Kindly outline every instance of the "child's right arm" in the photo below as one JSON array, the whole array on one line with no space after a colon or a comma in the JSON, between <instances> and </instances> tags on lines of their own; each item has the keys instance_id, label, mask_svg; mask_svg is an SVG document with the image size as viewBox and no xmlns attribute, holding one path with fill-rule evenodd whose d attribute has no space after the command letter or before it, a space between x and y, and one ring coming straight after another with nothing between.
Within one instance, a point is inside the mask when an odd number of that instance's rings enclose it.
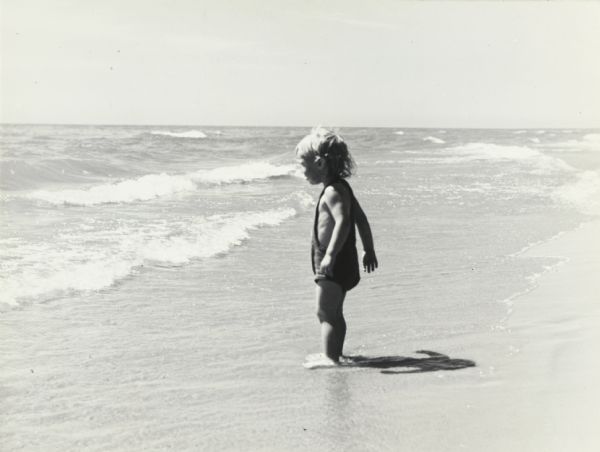
<instances>
[{"instance_id":1,"label":"child's right arm","mask_svg":"<svg viewBox=\"0 0 600 452\"><path fill-rule=\"evenodd\" d=\"M373 238L369 222L365 214L355 197L353 208L355 222L364 248L363 265L365 271L369 272L373 271L378 267L378 263L374 248Z\"/></svg>"}]
</instances>

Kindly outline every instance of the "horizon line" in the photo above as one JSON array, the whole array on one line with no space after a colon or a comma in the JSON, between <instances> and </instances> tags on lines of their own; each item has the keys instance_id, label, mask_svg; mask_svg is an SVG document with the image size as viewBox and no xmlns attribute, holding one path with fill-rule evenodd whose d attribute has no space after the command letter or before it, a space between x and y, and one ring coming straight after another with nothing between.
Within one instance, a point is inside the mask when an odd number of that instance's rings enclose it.
<instances>
[{"instance_id":1,"label":"horizon line","mask_svg":"<svg viewBox=\"0 0 600 452\"><path fill-rule=\"evenodd\" d=\"M316 125L262 125L240 124L164 124L153 123L149 124L132 123L128 124L118 123L57 123L35 122L0 122L0 126L87 126L94 127L98 126L103 127L211 127L232 128L230 127L253 128L311 128ZM594 126L525 126L521 127L509 126L448 126L353 126L340 125L336 126L324 126L335 129L368 128L377 129L438 129L459 130L463 129L500 130L510 130L517 129L521 130L540 129L577 129L581 130L590 129L600 129L600 125Z\"/></svg>"}]
</instances>

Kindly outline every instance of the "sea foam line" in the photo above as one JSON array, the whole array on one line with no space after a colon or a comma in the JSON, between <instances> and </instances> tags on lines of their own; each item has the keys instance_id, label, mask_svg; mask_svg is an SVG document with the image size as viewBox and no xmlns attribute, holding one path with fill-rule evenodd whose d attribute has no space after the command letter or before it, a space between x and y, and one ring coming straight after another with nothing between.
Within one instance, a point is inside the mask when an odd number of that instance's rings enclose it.
<instances>
[{"instance_id":1,"label":"sea foam line","mask_svg":"<svg viewBox=\"0 0 600 452\"><path fill-rule=\"evenodd\" d=\"M135 179L130 179L111 184L104 184L85 189L45 190L37 190L26 196L31 199L41 200L56 205L71 205L86 206L110 203L124 203L148 200L177 193L195 191L200 184L222 184L238 182L245 182L276 177L296 175L297 170L294 165L286 165L278 166L265 162L255 162L236 166L221 167L210 170L201 170L180 175L169 175L165 173L145 175Z\"/></svg>"},{"instance_id":2,"label":"sea foam line","mask_svg":"<svg viewBox=\"0 0 600 452\"><path fill-rule=\"evenodd\" d=\"M184 265L195 259L204 259L228 252L248 240L252 231L262 227L273 227L296 215L297 211L293 208L288 207L271 210L204 217L193 217L169 221L157 221L151 224L128 221L106 220L102 222L94 221L81 227L58 234L52 242L41 244L26 243L21 240L3 243L0 279L0 302L10 305L17 305L24 301L41 301L75 292L90 292L110 287L116 282L136 273L141 266L156 264L165 265Z\"/></svg>"}]
</instances>

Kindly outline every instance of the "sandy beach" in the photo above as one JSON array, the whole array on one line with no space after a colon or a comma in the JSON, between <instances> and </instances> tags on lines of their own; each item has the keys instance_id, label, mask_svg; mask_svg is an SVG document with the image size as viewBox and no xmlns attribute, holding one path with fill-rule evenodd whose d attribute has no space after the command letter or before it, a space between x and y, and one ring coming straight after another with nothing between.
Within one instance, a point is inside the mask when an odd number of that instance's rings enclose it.
<instances>
[{"instance_id":1,"label":"sandy beach","mask_svg":"<svg viewBox=\"0 0 600 452\"><path fill-rule=\"evenodd\" d=\"M558 257L561 262L537 278L537 287L511 300L512 310L506 331L471 337L464 346L486 376L478 381L473 377L476 373L467 369L452 375L453 384L437 384L434 391L424 390L405 400L404 410L410 411L411 426L399 440L408 447L402 450L537 451L596 451L600 446L599 418L600 392L597 383L600 376L600 359L596 350L600 337L600 308L598 304L600 264L599 242L600 222L591 222L527 251L521 257ZM500 351L497 355L489 355L492 350Z\"/></svg>"},{"instance_id":2,"label":"sandy beach","mask_svg":"<svg viewBox=\"0 0 600 452\"><path fill-rule=\"evenodd\" d=\"M505 445L504 450L564 450L592 451L600 448L600 433L598 429L600 418L600 389L598 385L600 374L600 359L596 348L600 341L600 297L600 222L588 223L545 244L530 249L522 257L537 256L567 258L564 262L539 277L537 288L514 300L514 312L509 320L510 334L514 341L515 353L506 361L504 389L496 396L506 404L506 419L510 421L499 445Z\"/></svg>"}]
</instances>

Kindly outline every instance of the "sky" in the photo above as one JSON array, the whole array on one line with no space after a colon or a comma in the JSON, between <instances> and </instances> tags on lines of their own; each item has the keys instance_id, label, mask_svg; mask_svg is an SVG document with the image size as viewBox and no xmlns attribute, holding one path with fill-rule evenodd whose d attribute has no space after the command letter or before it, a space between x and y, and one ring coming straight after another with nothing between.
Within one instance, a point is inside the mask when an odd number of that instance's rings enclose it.
<instances>
[{"instance_id":1,"label":"sky","mask_svg":"<svg viewBox=\"0 0 600 452\"><path fill-rule=\"evenodd\" d=\"M600 2L434 2L372 1L170 0L1 0L0 77L0 123L22 123L303 126L438 127L600 127Z\"/></svg>"}]
</instances>

